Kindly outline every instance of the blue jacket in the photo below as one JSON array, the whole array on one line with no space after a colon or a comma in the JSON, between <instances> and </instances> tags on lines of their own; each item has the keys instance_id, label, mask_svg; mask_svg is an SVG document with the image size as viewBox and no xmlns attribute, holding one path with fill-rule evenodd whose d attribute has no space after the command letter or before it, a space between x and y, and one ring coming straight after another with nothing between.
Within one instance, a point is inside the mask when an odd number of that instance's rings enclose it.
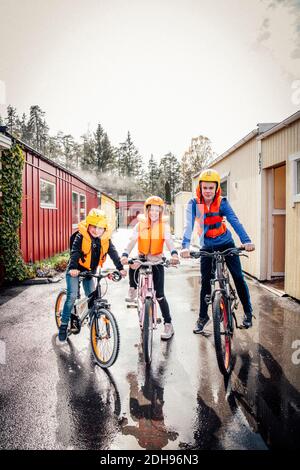
<instances>
[{"instance_id":1,"label":"blue jacket","mask_svg":"<svg viewBox=\"0 0 300 470\"><path fill-rule=\"evenodd\" d=\"M223 197L220 206L220 215L225 216L227 220L231 225L239 237L242 244L251 243L251 240L229 203L227 198ZM190 243L195 221L196 213L198 211L196 198L192 198L188 204L186 212L186 226L185 226L182 244L182 248L189 248ZM206 236L202 236L200 239L200 248L214 248L234 241L231 233L228 228L225 233L215 238L210 238Z\"/></svg>"}]
</instances>

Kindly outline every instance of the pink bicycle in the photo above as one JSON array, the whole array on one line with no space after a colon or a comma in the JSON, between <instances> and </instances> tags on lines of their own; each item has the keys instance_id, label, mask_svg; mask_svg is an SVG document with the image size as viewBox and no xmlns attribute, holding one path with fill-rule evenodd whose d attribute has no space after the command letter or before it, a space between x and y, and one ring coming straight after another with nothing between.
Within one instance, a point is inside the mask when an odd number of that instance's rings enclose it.
<instances>
[{"instance_id":1,"label":"pink bicycle","mask_svg":"<svg viewBox=\"0 0 300 470\"><path fill-rule=\"evenodd\" d=\"M140 264L140 267L138 271L138 277L137 306L141 331L142 333L142 342L144 358L146 364L150 364L152 359L153 330L157 328L157 324L161 322L161 320L157 315L157 304L156 295L153 282L153 276L152 267L158 265L162 265L165 267L169 267L170 263L164 256L161 261L155 262L144 261L139 258L133 258L128 260L128 265L136 263Z\"/></svg>"}]
</instances>

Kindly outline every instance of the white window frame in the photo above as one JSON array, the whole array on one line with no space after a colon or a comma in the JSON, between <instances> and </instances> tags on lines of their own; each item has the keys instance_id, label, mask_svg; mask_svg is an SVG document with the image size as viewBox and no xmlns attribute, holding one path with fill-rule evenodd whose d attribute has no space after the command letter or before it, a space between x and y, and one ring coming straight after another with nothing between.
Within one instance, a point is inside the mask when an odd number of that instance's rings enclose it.
<instances>
[{"instance_id":1,"label":"white window frame","mask_svg":"<svg viewBox=\"0 0 300 470\"><path fill-rule=\"evenodd\" d=\"M56 204L56 183L54 183L50 181L40 177L40 186L39 191L40 203L40 207L44 209L57 209ZM48 184L54 187L54 202L53 204L51 203L48 204L41 201L41 182Z\"/></svg>"},{"instance_id":2,"label":"white window frame","mask_svg":"<svg viewBox=\"0 0 300 470\"><path fill-rule=\"evenodd\" d=\"M76 194L78 198L78 208L77 215L78 223L77 223L73 224L73 219L72 222L72 227L73 229L78 227L78 224L80 221L80 211L79 213L80 208L80 204L79 193L76 191L72 190L72 219L73 217L73 194Z\"/></svg>"},{"instance_id":3,"label":"white window frame","mask_svg":"<svg viewBox=\"0 0 300 470\"><path fill-rule=\"evenodd\" d=\"M72 222L72 229L77 228L79 223L86 218L87 203L86 199L86 195L73 190L72 191L72 218L73 216L73 194L76 194L78 198L78 210L77 215L78 223L74 224ZM80 198L83 197L84 197L85 203L85 208L84 206L85 213L85 217L82 219L81 220L80 213Z\"/></svg>"},{"instance_id":4,"label":"white window frame","mask_svg":"<svg viewBox=\"0 0 300 470\"><path fill-rule=\"evenodd\" d=\"M291 180L292 196L292 205L294 208L295 204L300 202L300 193L297 193L297 164L300 160L300 151L296 153L289 156L289 160L291 164L291 174L292 182Z\"/></svg>"},{"instance_id":5,"label":"white window frame","mask_svg":"<svg viewBox=\"0 0 300 470\"><path fill-rule=\"evenodd\" d=\"M86 215L87 204L86 199L86 195L84 194L79 194L79 220L80 222L85 219L87 214ZM84 198L84 216L82 220L81 217L80 210L81 208L81 203L80 198L84 197L82 198Z\"/></svg>"},{"instance_id":6,"label":"white window frame","mask_svg":"<svg viewBox=\"0 0 300 470\"><path fill-rule=\"evenodd\" d=\"M230 172L228 172L226 173L221 175L220 179L221 183L225 182L226 180L227 184L227 195L225 196L229 201L230 199Z\"/></svg>"}]
</instances>

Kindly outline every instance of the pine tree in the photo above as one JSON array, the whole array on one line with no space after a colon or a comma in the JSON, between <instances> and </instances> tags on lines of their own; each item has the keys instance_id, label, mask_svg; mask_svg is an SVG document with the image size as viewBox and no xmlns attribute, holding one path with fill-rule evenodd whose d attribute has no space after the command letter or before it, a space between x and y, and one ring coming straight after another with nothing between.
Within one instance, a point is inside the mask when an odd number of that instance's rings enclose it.
<instances>
[{"instance_id":1,"label":"pine tree","mask_svg":"<svg viewBox=\"0 0 300 470\"><path fill-rule=\"evenodd\" d=\"M119 176L135 177L137 178L142 176L143 170L142 158L139 153L137 149L133 143L131 139L130 133L128 130L127 138L125 142L121 143L118 152L118 168Z\"/></svg>"},{"instance_id":2,"label":"pine tree","mask_svg":"<svg viewBox=\"0 0 300 470\"><path fill-rule=\"evenodd\" d=\"M25 113L23 113L20 122L20 139L26 143L27 143L29 139L28 132L28 124L27 117Z\"/></svg>"},{"instance_id":3,"label":"pine tree","mask_svg":"<svg viewBox=\"0 0 300 470\"><path fill-rule=\"evenodd\" d=\"M113 159L114 161L114 153L109 140L107 133L103 129L99 122L96 132L94 134L95 148L97 167L97 171L103 173L108 171L113 168L114 164Z\"/></svg>"},{"instance_id":4,"label":"pine tree","mask_svg":"<svg viewBox=\"0 0 300 470\"><path fill-rule=\"evenodd\" d=\"M30 114L27 128L28 134L29 144L33 146L37 151L43 152L45 151L49 128L48 127L45 120L45 113L38 105L34 105L30 107Z\"/></svg>"},{"instance_id":5,"label":"pine tree","mask_svg":"<svg viewBox=\"0 0 300 470\"><path fill-rule=\"evenodd\" d=\"M175 155L170 152L161 158L159 166L159 172L158 189L159 195L165 199L168 199L167 202L170 203L174 202L174 198L179 189L180 189L181 181L180 164L178 160Z\"/></svg>"},{"instance_id":6,"label":"pine tree","mask_svg":"<svg viewBox=\"0 0 300 470\"><path fill-rule=\"evenodd\" d=\"M74 148L75 150L75 143L74 139L72 135L68 134L69 135L64 135L62 139L62 144L65 163L66 168L68 169L72 169L76 167L76 158Z\"/></svg>"},{"instance_id":7,"label":"pine tree","mask_svg":"<svg viewBox=\"0 0 300 470\"><path fill-rule=\"evenodd\" d=\"M159 170L158 165L153 156L153 154L151 154L145 175L143 179L143 187L146 194L150 196L156 194L158 188L159 174Z\"/></svg>"},{"instance_id":8,"label":"pine tree","mask_svg":"<svg viewBox=\"0 0 300 470\"><path fill-rule=\"evenodd\" d=\"M8 128L8 130L10 133L15 135L18 134L19 124L19 119L16 108L10 105L8 105L7 108L7 116L5 120L5 123Z\"/></svg>"},{"instance_id":9,"label":"pine tree","mask_svg":"<svg viewBox=\"0 0 300 470\"><path fill-rule=\"evenodd\" d=\"M95 143L93 138L89 130L88 129L87 133L82 136L83 142L80 165L81 169L85 170L86 171L93 171L96 167L97 166L95 149Z\"/></svg>"}]
</instances>

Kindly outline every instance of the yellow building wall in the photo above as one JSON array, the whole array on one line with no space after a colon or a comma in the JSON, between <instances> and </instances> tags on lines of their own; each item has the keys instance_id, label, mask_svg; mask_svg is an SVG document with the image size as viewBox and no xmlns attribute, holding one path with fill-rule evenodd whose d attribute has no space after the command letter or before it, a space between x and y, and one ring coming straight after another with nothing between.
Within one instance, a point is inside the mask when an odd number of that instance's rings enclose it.
<instances>
[{"instance_id":1,"label":"yellow building wall","mask_svg":"<svg viewBox=\"0 0 300 470\"><path fill-rule=\"evenodd\" d=\"M116 230L116 222L117 224L116 216L117 218L116 209L116 205L115 201L114 201L105 195L101 194L101 209L106 213L110 226L114 232L115 228Z\"/></svg>"},{"instance_id":2,"label":"yellow building wall","mask_svg":"<svg viewBox=\"0 0 300 470\"><path fill-rule=\"evenodd\" d=\"M292 163L288 157L294 154L300 152L300 119L288 127L284 128L262 140L263 168L267 168L286 162L286 243L285 266L285 293L300 300L300 203L292 204Z\"/></svg>"}]
</instances>

